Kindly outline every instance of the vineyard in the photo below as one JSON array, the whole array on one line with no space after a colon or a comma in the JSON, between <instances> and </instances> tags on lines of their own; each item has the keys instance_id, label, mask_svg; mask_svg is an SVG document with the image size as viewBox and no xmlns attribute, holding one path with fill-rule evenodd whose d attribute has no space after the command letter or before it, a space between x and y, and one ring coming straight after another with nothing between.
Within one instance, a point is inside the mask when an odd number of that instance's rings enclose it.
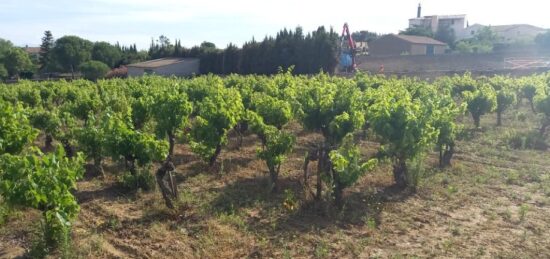
<instances>
[{"instance_id":1,"label":"vineyard","mask_svg":"<svg viewBox=\"0 0 550 259\"><path fill-rule=\"evenodd\" d=\"M150 76L138 78L91 81L22 82L0 86L0 256L112 258L210 258L397 257L550 257L550 162L547 151L547 130L550 126L550 73L518 78L503 76L473 78L468 74L437 78L433 81L362 74L347 78L326 75L298 76L283 71L273 76L208 75L187 79Z\"/></svg>"}]
</instances>

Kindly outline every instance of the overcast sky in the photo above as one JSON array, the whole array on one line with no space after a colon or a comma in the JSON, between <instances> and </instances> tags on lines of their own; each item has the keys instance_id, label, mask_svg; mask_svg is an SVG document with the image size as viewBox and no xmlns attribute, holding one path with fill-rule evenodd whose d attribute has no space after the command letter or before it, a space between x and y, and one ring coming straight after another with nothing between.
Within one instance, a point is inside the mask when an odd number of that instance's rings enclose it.
<instances>
[{"instance_id":1,"label":"overcast sky","mask_svg":"<svg viewBox=\"0 0 550 259\"><path fill-rule=\"evenodd\" d=\"M408 18L415 17L418 0L361 0L335 1L263 0L89 0L0 0L0 38L8 39L18 45L38 46L45 30L51 30L55 38L65 35L76 35L95 41L107 41L112 43L131 44L136 43L140 49L148 48L152 37L156 38L160 35L167 35L172 41L176 38L181 39L183 45L190 47L206 40L213 42L219 47L224 47L230 42L240 44L253 38L260 39L267 35L273 35L280 29L301 26L308 32L320 25L332 27L340 33L343 22L348 22L352 31L367 30L383 33L394 33L408 26ZM550 29L550 0L495 1L469 0L422 0L423 15L444 14L466 14L470 25L476 23L491 25L526 23Z\"/></svg>"}]
</instances>

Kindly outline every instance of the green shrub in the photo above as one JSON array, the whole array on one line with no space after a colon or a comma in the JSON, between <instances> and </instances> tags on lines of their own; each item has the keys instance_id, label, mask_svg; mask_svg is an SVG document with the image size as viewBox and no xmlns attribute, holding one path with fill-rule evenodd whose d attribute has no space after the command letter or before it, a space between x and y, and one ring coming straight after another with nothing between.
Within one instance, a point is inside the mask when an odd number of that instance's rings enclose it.
<instances>
[{"instance_id":1,"label":"green shrub","mask_svg":"<svg viewBox=\"0 0 550 259\"><path fill-rule=\"evenodd\" d=\"M480 127L480 120L482 116L491 112L494 111L497 105L497 99L495 91L490 87L485 86L487 85L481 85L476 91L472 92L465 92L464 96L467 103L467 108L471 115L474 121L475 127L478 128Z\"/></svg>"},{"instance_id":2,"label":"green shrub","mask_svg":"<svg viewBox=\"0 0 550 259\"><path fill-rule=\"evenodd\" d=\"M422 154L412 158L408 161L407 162L409 169L407 172L407 178L408 184L411 188L416 189L419 184L421 179L424 177L425 173L424 169L423 160L424 156Z\"/></svg>"},{"instance_id":3,"label":"green shrub","mask_svg":"<svg viewBox=\"0 0 550 259\"><path fill-rule=\"evenodd\" d=\"M41 210L43 217L42 223L43 229L43 241L48 248L61 248L69 242L71 223L78 216L79 206L73 193L76 188L76 181L81 178L83 171L84 158L79 152L74 158L68 158L63 148L59 145L54 152L44 154L35 148L24 154L18 156L7 154L0 156L0 188L0 195L8 205L28 207Z\"/></svg>"},{"instance_id":4,"label":"green shrub","mask_svg":"<svg viewBox=\"0 0 550 259\"><path fill-rule=\"evenodd\" d=\"M6 219L9 215L9 207L0 200L0 226L1 226L5 223Z\"/></svg>"},{"instance_id":5,"label":"green shrub","mask_svg":"<svg viewBox=\"0 0 550 259\"><path fill-rule=\"evenodd\" d=\"M501 126L502 124L502 114L510 107L511 107L514 102L516 102L516 97L515 93L507 89L505 90L501 90L497 91L496 99L497 125L497 126Z\"/></svg>"},{"instance_id":6,"label":"green shrub","mask_svg":"<svg viewBox=\"0 0 550 259\"><path fill-rule=\"evenodd\" d=\"M99 61L90 61L83 63L80 67L80 69L82 73L84 78L93 81L95 81L102 78L108 73L110 69L109 66Z\"/></svg>"},{"instance_id":7,"label":"green shrub","mask_svg":"<svg viewBox=\"0 0 550 259\"><path fill-rule=\"evenodd\" d=\"M0 64L0 80L8 78L8 72L4 65L2 64Z\"/></svg>"},{"instance_id":8,"label":"green shrub","mask_svg":"<svg viewBox=\"0 0 550 259\"><path fill-rule=\"evenodd\" d=\"M535 132L525 132L513 134L508 141L510 147L514 149L527 149L544 150L548 150L548 145L544 137L539 132L533 131Z\"/></svg>"},{"instance_id":9,"label":"green shrub","mask_svg":"<svg viewBox=\"0 0 550 259\"><path fill-rule=\"evenodd\" d=\"M122 175L120 181L123 187L124 188L130 190L136 190L140 189L144 191L151 191L155 189L156 185L156 181L154 175L151 173L149 168L143 168L138 170L135 175L131 174L130 172L126 172L126 173Z\"/></svg>"},{"instance_id":10,"label":"green shrub","mask_svg":"<svg viewBox=\"0 0 550 259\"><path fill-rule=\"evenodd\" d=\"M527 119L527 115L523 112L519 112L516 117L517 120L521 122L526 122Z\"/></svg>"},{"instance_id":11,"label":"green shrub","mask_svg":"<svg viewBox=\"0 0 550 259\"><path fill-rule=\"evenodd\" d=\"M339 148L330 152L329 155L332 166L333 178L326 184L333 184L333 193L336 203L340 208L342 205L342 197L344 189L351 186L357 182L359 178L374 168L377 164L377 159L371 159L365 162L361 161L361 156L360 151L353 139L353 134L349 134L344 138L343 142Z\"/></svg>"},{"instance_id":12,"label":"green shrub","mask_svg":"<svg viewBox=\"0 0 550 259\"><path fill-rule=\"evenodd\" d=\"M521 88L522 94L522 96L528 99L530 106L533 112L535 112L534 103L534 97L536 96L537 88L535 85L531 84L526 84Z\"/></svg>"}]
</instances>

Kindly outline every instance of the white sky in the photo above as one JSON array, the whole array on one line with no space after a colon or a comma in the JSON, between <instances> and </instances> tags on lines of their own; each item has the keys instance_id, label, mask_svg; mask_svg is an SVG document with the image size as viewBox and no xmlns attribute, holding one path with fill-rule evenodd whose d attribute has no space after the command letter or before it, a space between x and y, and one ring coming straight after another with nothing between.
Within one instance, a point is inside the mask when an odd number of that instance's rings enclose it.
<instances>
[{"instance_id":1,"label":"white sky","mask_svg":"<svg viewBox=\"0 0 550 259\"><path fill-rule=\"evenodd\" d=\"M315 29L320 25L333 28L339 33L344 22L348 22L352 31L367 30L384 33L394 33L407 27L409 18L415 17L418 0L384 0L380 1L364 0L333 1L263 0L234 0L230 1L216 0L201 1L177 0L44 0L0 0L0 38L8 39L18 45L38 46L45 30L51 30L55 38L65 35L77 35L94 41L105 40L113 43L130 44L136 43L142 49L148 48L152 37L156 38L160 35L166 35L173 43L175 38L181 39L183 45L190 47L205 40L213 42L219 47L225 47L230 41L239 45L255 36L258 41L267 35L273 35L282 28L294 28L299 25L307 32ZM422 0L423 15L466 14L470 24L480 23L490 25L525 23L545 28L550 28L550 0L498 1L468 0Z\"/></svg>"}]
</instances>

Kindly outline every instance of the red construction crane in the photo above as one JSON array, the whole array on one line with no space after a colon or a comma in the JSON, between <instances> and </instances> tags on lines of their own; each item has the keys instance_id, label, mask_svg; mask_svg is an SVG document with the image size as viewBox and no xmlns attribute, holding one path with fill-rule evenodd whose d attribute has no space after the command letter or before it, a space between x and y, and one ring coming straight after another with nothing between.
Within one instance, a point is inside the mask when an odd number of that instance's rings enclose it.
<instances>
[{"instance_id":1,"label":"red construction crane","mask_svg":"<svg viewBox=\"0 0 550 259\"><path fill-rule=\"evenodd\" d=\"M348 24L345 22L342 32L340 40L340 51L339 56L341 69L346 72L351 72L355 71L357 65L355 59L356 50L356 46L350 33Z\"/></svg>"}]
</instances>

